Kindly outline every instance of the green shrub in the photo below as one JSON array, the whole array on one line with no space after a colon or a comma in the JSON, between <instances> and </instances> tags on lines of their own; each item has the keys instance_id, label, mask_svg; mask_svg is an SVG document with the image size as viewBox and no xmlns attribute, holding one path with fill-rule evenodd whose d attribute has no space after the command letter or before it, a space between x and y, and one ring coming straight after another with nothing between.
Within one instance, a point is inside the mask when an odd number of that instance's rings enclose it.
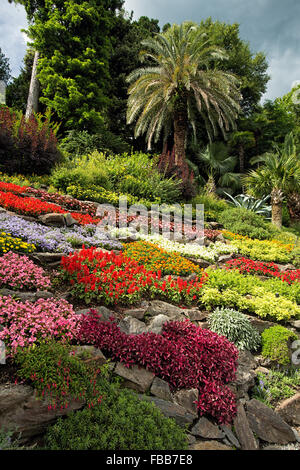
<instances>
[{"instance_id":1,"label":"green shrub","mask_svg":"<svg viewBox=\"0 0 300 470\"><path fill-rule=\"evenodd\" d=\"M72 130L68 132L66 137L60 141L60 149L72 158L79 156L88 154L96 150L101 152L108 151L115 153L121 153L129 150L129 145L118 136L103 128L100 134L90 134L86 131L80 131Z\"/></svg>"},{"instance_id":2,"label":"green shrub","mask_svg":"<svg viewBox=\"0 0 300 470\"><path fill-rule=\"evenodd\" d=\"M88 366L81 361L75 354L70 346L55 341L51 341L31 348L26 348L17 353L15 360L19 367L17 374L21 379L30 380L37 393L37 397L42 399L48 397L52 406L56 407L61 406L66 406L71 399L75 400L83 397L88 401L97 401L100 395L98 389L94 387L94 381L101 371L95 367Z\"/></svg>"},{"instance_id":3,"label":"green shrub","mask_svg":"<svg viewBox=\"0 0 300 470\"><path fill-rule=\"evenodd\" d=\"M291 363L290 362L289 343L294 340L298 339L297 335L293 332L282 326L278 325L272 327L265 330L262 334L262 355L267 358L271 359L271 360L283 365L287 365Z\"/></svg>"},{"instance_id":4,"label":"green shrub","mask_svg":"<svg viewBox=\"0 0 300 470\"><path fill-rule=\"evenodd\" d=\"M218 216L221 212L226 210L229 206L227 202L223 199L218 198L217 196L211 195L205 193L201 193L194 197L192 200L193 209L197 204L204 204L205 220L216 220Z\"/></svg>"},{"instance_id":5,"label":"green shrub","mask_svg":"<svg viewBox=\"0 0 300 470\"><path fill-rule=\"evenodd\" d=\"M260 333L253 327L247 316L236 310L223 308L217 308L209 317L208 322L211 330L220 335L226 336L228 340L235 344L236 347L241 350L246 349L250 351L256 351L259 347L261 343Z\"/></svg>"},{"instance_id":6,"label":"green shrub","mask_svg":"<svg viewBox=\"0 0 300 470\"><path fill-rule=\"evenodd\" d=\"M149 402L139 400L135 393L128 390L121 390L115 385L107 383L102 390L103 398L101 404L91 408L86 408L81 411L70 413L66 419L59 419L56 424L48 429L45 440L46 448L52 450L183 450L187 448L187 441L185 432L171 419L165 418L159 409Z\"/></svg>"},{"instance_id":7,"label":"green shrub","mask_svg":"<svg viewBox=\"0 0 300 470\"><path fill-rule=\"evenodd\" d=\"M242 208L231 208L224 211L218 216L218 220L224 227L226 229L243 236L247 236L251 238L262 240L274 238L279 232L271 223L265 222L263 217L249 210Z\"/></svg>"}]
</instances>

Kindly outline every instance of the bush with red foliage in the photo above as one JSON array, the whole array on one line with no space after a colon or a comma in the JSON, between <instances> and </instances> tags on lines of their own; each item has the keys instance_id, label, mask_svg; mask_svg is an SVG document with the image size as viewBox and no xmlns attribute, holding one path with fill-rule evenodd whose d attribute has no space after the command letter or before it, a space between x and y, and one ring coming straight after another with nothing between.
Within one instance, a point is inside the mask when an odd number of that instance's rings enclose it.
<instances>
[{"instance_id":1,"label":"bush with red foliage","mask_svg":"<svg viewBox=\"0 0 300 470\"><path fill-rule=\"evenodd\" d=\"M61 160L62 156L57 145L57 139L48 119L43 122L33 115L27 120L24 117L5 106L0 106L0 157L1 167L8 173L21 173L26 174L33 171L36 174L45 174L49 173L52 167Z\"/></svg>"},{"instance_id":2,"label":"bush with red foliage","mask_svg":"<svg viewBox=\"0 0 300 470\"><path fill-rule=\"evenodd\" d=\"M234 394L225 384L234 380L237 367L238 349L224 337L205 329L196 326L188 320L184 321L175 321L164 324L161 335L150 332L137 335L128 335L122 332L114 321L101 321L101 317L95 311L91 310L88 315L83 316L78 338L82 342L94 345L110 356L114 360L120 361L127 367L134 365L142 366L151 371L157 376L168 382L173 390L196 388L200 391L197 405L200 415L209 414L217 419L219 423L230 423L236 412L236 407Z\"/></svg>"},{"instance_id":3,"label":"bush with red foliage","mask_svg":"<svg viewBox=\"0 0 300 470\"><path fill-rule=\"evenodd\" d=\"M283 271L285 272L280 271L279 266L272 262L262 262L256 261L242 257L226 262L225 266L227 270L236 269L241 273L245 274L245 273L262 275L267 276L274 277L278 278L287 283L291 284L294 282L300 282L300 269L291 270Z\"/></svg>"}]
</instances>

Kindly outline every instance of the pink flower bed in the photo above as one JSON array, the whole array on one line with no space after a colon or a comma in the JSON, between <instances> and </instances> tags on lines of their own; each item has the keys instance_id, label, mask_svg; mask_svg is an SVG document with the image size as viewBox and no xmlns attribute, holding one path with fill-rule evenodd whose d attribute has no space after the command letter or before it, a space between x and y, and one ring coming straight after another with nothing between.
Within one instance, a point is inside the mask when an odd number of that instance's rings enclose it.
<instances>
[{"instance_id":1,"label":"pink flower bed","mask_svg":"<svg viewBox=\"0 0 300 470\"><path fill-rule=\"evenodd\" d=\"M46 289L50 288L51 284L50 278L45 275L43 268L37 266L26 256L19 255L9 251L0 258L0 285L14 289L23 290L27 289L29 290Z\"/></svg>"},{"instance_id":2,"label":"pink flower bed","mask_svg":"<svg viewBox=\"0 0 300 470\"><path fill-rule=\"evenodd\" d=\"M0 338L5 344L9 355L14 355L19 347L23 348L50 338L64 342L71 341L77 336L80 325L81 316L74 313L73 306L63 299L58 300L53 298L47 299L40 299L34 303L28 301L23 303L14 299L9 296L0 297L0 324L3 328L0 332Z\"/></svg>"}]
</instances>

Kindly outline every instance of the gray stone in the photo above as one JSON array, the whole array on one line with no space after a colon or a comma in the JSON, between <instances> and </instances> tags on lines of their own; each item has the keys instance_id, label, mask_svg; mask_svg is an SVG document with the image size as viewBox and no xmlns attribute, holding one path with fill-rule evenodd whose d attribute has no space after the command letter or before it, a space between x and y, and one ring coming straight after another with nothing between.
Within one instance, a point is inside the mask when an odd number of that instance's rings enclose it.
<instances>
[{"instance_id":1,"label":"gray stone","mask_svg":"<svg viewBox=\"0 0 300 470\"><path fill-rule=\"evenodd\" d=\"M49 213L38 217L39 220L46 225L55 226L61 227L66 225L64 214L58 213Z\"/></svg>"},{"instance_id":2,"label":"gray stone","mask_svg":"<svg viewBox=\"0 0 300 470\"><path fill-rule=\"evenodd\" d=\"M199 393L197 389L184 389L178 391L174 393L173 397L173 401L184 408L189 412L197 417L198 415L197 406L195 402L198 400Z\"/></svg>"},{"instance_id":3,"label":"gray stone","mask_svg":"<svg viewBox=\"0 0 300 470\"><path fill-rule=\"evenodd\" d=\"M176 306L159 300L152 300L147 308L145 314L149 316L154 317L158 315L165 315L173 319L182 319L184 314L183 313L183 309L180 308Z\"/></svg>"},{"instance_id":4,"label":"gray stone","mask_svg":"<svg viewBox=\"0 0 300 470\"><path fill-rule=\"evenodd\" d=\"M220 427L224 433L230 444L231 443L235 448L240 449L241 447L241 446L238 440L232 431L230 427L225 425L221 425Z\"/></svg>"},{"instance_id":5,"label":"gray stone","mask_svg":"<svg viewBox=\"0 0 300 470\"><path fill-rule=\"evenodd\" d=\"M0 290L0 295L5 296L10 296L22 302L30 301L28 302L34 302L39 299L44 299L53 298L54 296L53 292L46 291L28 292L16 291L4 288Z\"/></svg>"},{"instance_id":6,"label":"gray stone","mask_svg":"<svg viewBox=\"0 0 300 470\"><path fill-rule=\"evenodd\" d=\"M298 320L294 321L290 322L290 323L296 330L300 331L300 320Z\"/></svg>"},{"instance_id":7,"label":"gray stone","mask_svg":"<svg viewBox=\"0 0 300 470\"><path fill-rule=\"evenodd\" d=\"M67 226L68 227L76 225L80 225L79 222L74 219L70 213L66 213L68 214L64 214L65 222Z\"/></svg>"},{"instance_id":8,"label":"gray stone","mask_svg":"<svg viewBox=\"0 0 300 470\"><path fill-rule=\"evenodd\" d=\"M22 443L35 436L42 434L46 430L48 426L54 423L59 416L64 416L72 411L80 409L84 406L84 401L70 401L68 408L60 409L48 409L49 401L37 399L36 394L32 388L24 385L16 384L18 385L0 386L0 429L10 430L15 431L17 435L21 434L21 439Z\"/></svg>"},{"instance_id":9,"label":"gray stone","mask_svg":"<svg viewBox=\"0 0 300 470\"><path fill-rule=\"evenodd\" d=\"M254 358L252 354L247 350L239 351L238 366L236 374L236 378L233 384L235 391L237 399L246 397L248 399L248 393L249 389L255 385L255 379L256 375L254 370L257 366Z\"/></svg>"},{"instance_id":10,"label":"gray stone","mask_svg":"<svg viewBox=\"0 0 300 470\"><path fill-rule=\"evenodd\" d=\"M276 323L260 319L256 317L249 315L247 315L247 316L251 323L253 327L259 331L259 333L262 333L264 330L276 325Z\"/></svg>"},{"instance_id":11,"label":"gray stone","mask_svg":"<svg viewBox=\"0 0 300 470\"><path fill-rule=\"evenodd\" d=\"M123 386L143 393L149 390L155 377L154 373L151 372L143 368L139 368L139 367L135 365L129 368L126 367L122 364L118 362L115 368L113 373L123 378L124 379Z\"/></svg>"},{"instance_id":12,"label":"gray stone","mask_svg":"<svg viewBox=\"0 0 300 470\"><path fill-rule=\"evenodd\" d=\"M198 309L188 309L186 312L187 317L192 321L201 321L206 320L209 313L205 311L201 311Z\"/></svg>"},{"instance_id":13,"label":"gray stone","mask_svg":"<svg viewBox=\"0 0 300 470\"><path fill-rule=\"evenodd\" d=\"M218 263L225 263L233 258L233 253L225 255L223 255L219 256L218 261Z\"/></svg>"},{"instance_id":14,"label":"gray stone","mask_svg":"<svg viewBox=\"0 0 300 470\"><path fill-rule=\"evenodd\" d=\"M41 252L38 252L33 255L30 256L35 260L38 260L40 263L45 264L56 262L60 262L64 254L62 253Z\"/></svg>"},{"instance_id":15,"label":"gray stone","mask_svg":"<svg viewBox=\"0 0 300 470\"><path fill-rule=\"evenodd\" d=\"M281 444L285 444L296 441L295 435L292 429L279 415L266 405L255 399L253 399L246 403L246 413L249 424L253 432L261 439L270 443Z\"/></svg>"},{"instance_id":16,"label":"gray stone","mask_svg":"<svg viewBox=\"0 0 300 470\"><path fill-rule=\"evenodd\" d=\"M128 334L128 335L132 334L135 335L143 333L147 331L147 327L146 327L145 323L135 318L128 316L121 320L121 321L118 325L118 326L122 332Z\"/></svg>"},{"instance_id":17,"label":"gray stone","mask_svg":"<svg viewBox=\"0 0 300 470\"><path fill-rule=\"evenodd\" d=\"M147 328L147 331L150 332L158 334L161 334L163 326L165 323L170 321L170 318L167 316L162 314L158 314L160 315L155 316L150 322Z\"/></svg>"},{"instance_id":18,"label":"gray stone","mask_svg":"<svg viewBox=\"0 0 300 470\"><path fill-rule=\"evenodd\" d=\"M81 315L86 315L90 314L91 309L92 310L96 311L99 316L100 316L99 321L108 321L112 318L115 319L115 313L112 311L103 306L100 307L80 309L75 311L76 314Z\"/></svg>"},{"instance_id":19,"label":"gray stone","mask_svg":"<svg viewBox=\"0 0 300 470\"><path fill-rule=\"evenodd\" d=\"M191 434L195 436L198 436L203 438L212 439L221 439L225 436L224 432L220 429L218 425L214 424L204 417L201 417L193 427L191 430Z\"/></svg>"},{"instance_id":20,"label":"gray stone","mask_svg":"<svg viewBox=\"0 0 300 470\"><path fill-rule=\"evenodd\" d=\"M238 439L240 443L243 450L258 450L259 446L250 427L246 414L244 407L241 403L238 403L237 408L237 414L234 420L234 428Z\"/></svg>"},{"instance_id":21,"label":"gray stone","mask_svg":"<svg viewBox=\"0 0 300 470\"><path fill-rule=\"evenodd\" d=\"M142 320L144 317L145 313L145 309L141 308L135 308L133 309L125 309L123 313L125 317L130 316L139 320Z\"/></svg>"},{"instance_id":22,"label":"gray stone","mask_svg":"<svg viewBox=\"0 0 300 470\"><path fill-rule=\"evenodd\" d=\"M285 400L278 405L275 410L286 422L292 425L300 426L300 393L297 393L293 396Z\"/></svg>"},{"instance_id":23,"label":"gray stone","mask_svg":"<svg viewBox=\"0 0 300 470\"><path fill-rule=\"evenodd\" d=\"M186 409L179 405L159 398L143 395L139 395L139 398L149 401L155 404L162 412L166 417L175 419L176 423L180 426L184 427L188 424L192 424L195 418L194 414L189 413Z\"/></svg>"},{"instance_id":24,"label":"gray stone","mask_svg":"<svg viewBox=\"0 0 300 470\"><path fill-rule=\"evenodd\" d=\"M165 381L157 377L155 377L150 390L150 393L158 398L160 398L164 400L171 401L172 397L169 384Z\"/></svg>"}]
</instances>

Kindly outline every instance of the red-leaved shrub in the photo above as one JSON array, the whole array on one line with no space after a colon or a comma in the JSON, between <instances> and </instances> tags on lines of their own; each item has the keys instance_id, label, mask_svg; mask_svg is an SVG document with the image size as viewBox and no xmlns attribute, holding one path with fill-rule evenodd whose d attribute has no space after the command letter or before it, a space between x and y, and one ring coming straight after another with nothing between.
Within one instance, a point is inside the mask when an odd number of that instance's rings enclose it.
<instances>
[{"instance_id":1,"label":"red-leaved shrub","mask_svg":"<svg viewBox=\"0 0 300 470\"><path fill-rule=\"evenodd\" d=\"M234 380L237 367L238 349L224 337L205 329L196 326L188 320L170 322L164 325L161 335L150 332L137 335L128 335L122 332L114 321L102 321L99 315L92 309L88 315L83 316L78 338L82 342L94 345L110 356L114 360L120 361L127 367L134 365L142 366L151 371L157 376L168 382L173 390L196 388L200 391L197 403L200 415L209 414L217 419L219 423L230 423L236 412L235 396L225 384Z\"/></svg>"}]
</instances>

